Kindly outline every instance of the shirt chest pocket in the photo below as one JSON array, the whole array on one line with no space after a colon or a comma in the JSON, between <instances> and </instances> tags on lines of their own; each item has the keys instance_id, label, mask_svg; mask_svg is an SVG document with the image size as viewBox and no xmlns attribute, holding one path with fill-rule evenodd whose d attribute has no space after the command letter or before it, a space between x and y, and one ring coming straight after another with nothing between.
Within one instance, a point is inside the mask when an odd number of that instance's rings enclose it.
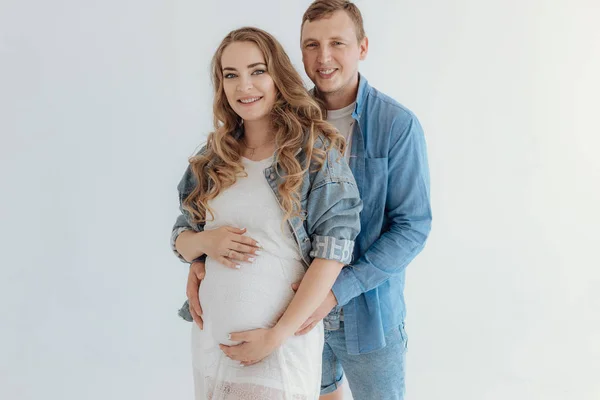
<instances>
[{"instance_id":1,"label":"shirt chest pocket","mask_svg":"<svg viewBox=\"0 0 600 400\"><path fill-rule=\"evenodd\" d=\"M380 158L365 158L365 175L362 181L362 188L359 188L364 205L363 212L364 217L382 216L386 201L388 182L388 157Z\"/></svg>"}]
</instances>

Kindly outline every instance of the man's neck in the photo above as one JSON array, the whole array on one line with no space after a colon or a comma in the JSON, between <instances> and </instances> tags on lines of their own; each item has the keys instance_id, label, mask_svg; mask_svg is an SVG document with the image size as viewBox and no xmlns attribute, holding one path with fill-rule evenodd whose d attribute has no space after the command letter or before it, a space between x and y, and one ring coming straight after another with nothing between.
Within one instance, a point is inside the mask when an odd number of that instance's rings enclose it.
<instances>
[{"instance_id":1,"label":"man's neck","mask_svg":"<svg viewBox=\"0 0 600 400\"><path fill-rule=\"evenodd\" d=\"M322 94L325 105L328 110L338 110L343 108L351 104L356 101L358 92L359 82L358 73L355 78L346 86L335 92Z\"/></svg>"}]
</instances>

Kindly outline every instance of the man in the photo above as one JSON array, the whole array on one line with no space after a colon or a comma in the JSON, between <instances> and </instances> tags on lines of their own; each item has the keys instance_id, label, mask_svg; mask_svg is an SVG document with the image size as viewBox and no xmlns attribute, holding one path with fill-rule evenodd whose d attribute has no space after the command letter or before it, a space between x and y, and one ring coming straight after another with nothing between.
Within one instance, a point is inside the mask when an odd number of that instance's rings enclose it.
<instances>
[{"instance_id":1,"label":"man","mask_svg":"<svg viewBox=\"0 0 600 400\"><path fill-rule=\"evenodd\" d=\"M346 155L356 180L364 205L361 215L361 232L356 240L353 262L342 270L326 300L296 334L306 334L323 318L325 325L321 400L342 399L341 384L345 373L355 400L404 399L405 354L407 343L404 322L406 311L403 293L406 267L423 248L431 227L431 213L429 199L429 175L423 130L414 114L392 99L369 85L365 77L358 73L359 62L367 57L369 40L365 35L361 13L352 2L341 0L317 0L310 5L303 17L301 29L301 45L305 71L315 85L314 95L323 102L328 111L328 119L346 138L349 146ZM194 319L201 324L198 300L198 285L203 276L203 264L193 263L187 290Z\"/></svg>"},{"instance_id":2,"label":"man","mask_svg":"<svg viewBox=\"0 0 600 400\"><path fill-rule=\"evenodd\" d=\"M315 85L314 95L323 101L328 111L328 119L347 139L349 146L346 155L357 182L364 206L361 216L361 232L356 240L353 262L344 268L333 287L330 298L314 313L312 320L317 321L324 317L326 331L323 359L322 400L342 399L340 384L345 373L355 400L404 399L405 354L407 341L404 325L406 311L403 293L406 267L423 248L431 227L431 214L429 198L429 175L423 130L414 114L392 99L373 88L358 71L359 62L367 57L368 39L365 34L361 13L353 2L341 0L317 0L311 4L303 16L301 32L301 45L305 71Z\"/></svg>"}]
</instances>

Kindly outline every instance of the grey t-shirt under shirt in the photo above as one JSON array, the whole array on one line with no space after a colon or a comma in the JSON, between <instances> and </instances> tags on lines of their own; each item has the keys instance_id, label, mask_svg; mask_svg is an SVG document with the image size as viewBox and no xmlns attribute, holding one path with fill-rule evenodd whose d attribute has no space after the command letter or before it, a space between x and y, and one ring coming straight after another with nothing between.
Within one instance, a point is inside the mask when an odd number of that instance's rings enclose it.
<instances>
[{"instance_id":1,"label":"grey t-shirt under shirt","mask_svg":"<svg viewBox=\"0 0 600 400\"><path fill-rule=\"evenodd\" d=\"M353 126L355 121L352 117L352 114L355 108L356 103L355 102L341 109L335 110L327 110L327 122L331 123L339 132L346 140L347 145L346 150L344 156L348 162L351 152L351 143Z\"/></svg>"}]
</instances>

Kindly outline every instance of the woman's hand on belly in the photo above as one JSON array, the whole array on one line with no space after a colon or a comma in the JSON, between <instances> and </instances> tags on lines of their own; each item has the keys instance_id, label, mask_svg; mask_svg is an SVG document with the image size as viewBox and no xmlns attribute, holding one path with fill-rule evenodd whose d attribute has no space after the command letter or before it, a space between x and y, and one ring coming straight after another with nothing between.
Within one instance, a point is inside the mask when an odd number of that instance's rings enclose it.
<instances>
[{"instance_id":1,"label":"woman's hand on belly","mask_svg":"<svg viewBox=\"0 0 600 400\"><path fill-rule=\"evenodd\" d=\"M253 262L256 256L260 254L260 244L255 240L249 237L245 236L246 230L228 226L223 226L218 228L204 231L199 234L201 241L201 250L209 257L228 267L240 269L239 261L249 262Z\"/></svg>"},{"instance_id":2,"label":"woman's hand on belly","mask_svg":"<svg viewBox=\"0 0 600 400\"><path fill-rule=\"evenodd\" d=\"M281 335L279 330L272 328L267 329L257 329L243 332L231 333L229 337L230 341L242 342L241 344L233 346L219 345L220 349L224 352L226 356L233 360L240 361L242 365L250 365L259 362L268 356L284 342L285 336Z\"/></svg>"}]
</instances>

